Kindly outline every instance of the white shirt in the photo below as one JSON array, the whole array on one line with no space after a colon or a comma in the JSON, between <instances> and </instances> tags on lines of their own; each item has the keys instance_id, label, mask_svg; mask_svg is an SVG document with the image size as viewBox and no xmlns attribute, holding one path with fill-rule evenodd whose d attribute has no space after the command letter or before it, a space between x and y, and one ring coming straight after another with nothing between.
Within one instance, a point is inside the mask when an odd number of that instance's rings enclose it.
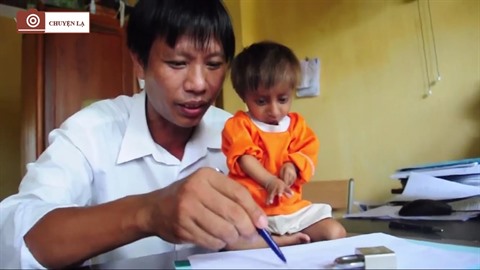
<instances>
[{"instance_id":1,"label":"white shirt","mask_svg":"<svg viewBox=\"0 0 480 270\"><path fill-rule=\"evenodd\" d=\"M62 207L97 205L124 197L128 195L145 193L168 186L172 183L189 175L200 167L215 167L227 172L226 161L221 149L221 134L225 121L232 115L213 106L208 110L185 149L183 160L179 160L153 141L150 135L146 120L145 107L145 93L142 92L131 97L121 96L111 100L99 101L73 115L62 124L60 128L52 131L49 135L49 146L36 162L27 165L27 172L20 185L18 194L8 197L0 203L0 268L43 268L35 259L26 246L23 237L38 220L51 210ZM121 247L101 255L94 259L95 263L173 251L175 246L157 237L149 237Z\"/></svg>"}]
</instances>

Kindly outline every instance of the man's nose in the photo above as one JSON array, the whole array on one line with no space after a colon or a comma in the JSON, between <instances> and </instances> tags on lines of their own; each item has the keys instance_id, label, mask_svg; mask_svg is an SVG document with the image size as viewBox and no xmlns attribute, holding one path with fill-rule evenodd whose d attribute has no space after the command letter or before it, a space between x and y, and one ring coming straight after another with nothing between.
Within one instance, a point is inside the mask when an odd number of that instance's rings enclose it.
<instances>
[{"instance_id":1,"label":"man's nose","mask_svg":"<svg viewBox=\"0 0 480 270\"><path fill-rule=\"evenodd\" d=\"M191 66L188 70L187 75L184 86L186 91L202 92L205 91L206 81L205 73L204 72L202 68L197 66Z\"/></svg>"}]
</instances>

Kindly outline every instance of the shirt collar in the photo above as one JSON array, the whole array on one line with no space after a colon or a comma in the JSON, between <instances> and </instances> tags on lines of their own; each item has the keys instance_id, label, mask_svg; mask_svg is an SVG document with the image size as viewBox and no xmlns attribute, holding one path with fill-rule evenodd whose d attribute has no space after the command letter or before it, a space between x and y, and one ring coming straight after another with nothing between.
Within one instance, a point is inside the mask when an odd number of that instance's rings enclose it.
<instances>
[{"instance_id":1,"label":"shirt collar","mask_svg":"<svg viewBox=\"0 0 480 270\"><path fill-rule=\"evenodd\" d=\"M142 92L134 96L130 115L117 159L117 164L119 164L150 155L158 162L162 162L168 164L177 165L181 162L162 147L155 143L150 134L146 118L146 95L144 90ZM221 129L215 130L218 125L211 124L215 119L213 111L217 108L211 107L204 116L195 131L190 140L187 144L184 155L184 161L188 161L192 162L207 154L207 148L216 149L221 149Z\"/></svg>"},{"instance_id":2,"label":"shirt collar","mask_svg":"<svg viewBox=\"0 0 480 270\"><path fill-rule=\"evenodd\" d=\"M146 102L145 91L143 91L132 97L133 99L129 120L128 119L126 130L121 145L117 160L117 164L123 163L141 157L151 154L156 149L156 145L151 137L148 127L146 119L145 100Z\"/></svg>"},{"instance_id":3,"label":"shirt collar","mask_svg":"<svg viewBox=\"0 0 480 270\"><path fill-rule=\"evenodd\" d=\"M262 122L258 120L253 117L250 112L247 112L247 114L251 119L254 124L261 130L265 132L278 133L284 132L289 129L290 123L290 119L289 115L287 115L280 120L278 124L279 125L272 125Z\"/></svg>"},{"instance_id":4,"label":"shirt collar","mask_svg":"<svg viewBox=\"0 0 480 270\"><path fill-rule=\"evenodd\" d=\"M194 133L189 141L186 146L182 162L182 168L185 168L195 163L200 159L204 157L208 154L208 149L213 150L221 151L221 133L224 125L224 121L218 122L216 118L216 114L220 110L212 106L211 106L207 112L206 112L198 126L196 128Z\"/></svg>"}]
</instances>

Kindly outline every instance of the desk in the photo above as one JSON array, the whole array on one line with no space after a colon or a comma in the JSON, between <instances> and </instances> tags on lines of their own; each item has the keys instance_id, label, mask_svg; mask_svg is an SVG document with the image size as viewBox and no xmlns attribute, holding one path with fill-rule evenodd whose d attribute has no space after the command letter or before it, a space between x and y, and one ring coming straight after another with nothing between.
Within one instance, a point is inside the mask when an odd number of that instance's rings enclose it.
<instances>
[{"instance_id":1,"label":"desk","mask_svg":"<svg viewBox=\"0 0 480 270\"><path fill-rule=\"evenodd\" d=\"M389 229L388 225L389 221L383 220L353 219L338 219L342 223L350 236L355 235L377 232L381 232L400 237L405 238L452 244L473 246L480 247L480 218L464 222L456 221L412 221L412 223L419 223L427 225L437 226L443 228L444 232L436 234L399 230L395 230ZM210 252L208 250L200 248L190 248L174 252L170 252L123 260L84 267L81 269L116 269L120 268L127 269L174 269L173 264L174 260L186 260L190 255Z\"/></svg>"},{"instance_id":2,"label":"desk","mask_svg":"<svg viewBox=\"0 0 480 270\"><path fill-rule=\"evenodd\" d=\"M476 218L468 221L441 221L423 220L409 221L405 220L402 222L414 223L438 227L444 229L444 231L440 233L426 233L415 231L411 231L391 229L388 227L389 221L385 220L365 219L337 219L346 229L349 234L365 234L375 232L381 232L399 237L420 240L436 242L447 244L451 244L471 246L480 247L480 218Z\"/></svg>"}]
</instances>

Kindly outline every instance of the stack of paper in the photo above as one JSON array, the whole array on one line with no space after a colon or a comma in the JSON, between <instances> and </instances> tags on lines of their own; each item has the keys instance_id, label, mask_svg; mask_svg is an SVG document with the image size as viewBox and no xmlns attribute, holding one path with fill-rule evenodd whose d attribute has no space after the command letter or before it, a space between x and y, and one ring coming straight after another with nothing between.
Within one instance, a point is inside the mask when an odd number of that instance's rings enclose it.
<instances>
[{"instance_id":1,"label":"stack of paper","mask_svg":"<svg viewBox=\"0 0 480 270\"><path fill-rule=\"evenodd\" d=\"M390 178L402 180L402 193L394 197L379 207L356 213L344 215L345 218L367 218L390 219L408 219L431 220L462 220L464 221L476 216L480 213L480 158L471 158L467 159L432 163L403 168L396 171ZM400 216L398 213L401 207L390 204L393 202L408 202L418 199L425 199L449 201L454 211L470 211L475 210L475 212L455 212L450 215L438 216ZM463 199L469 199L465 202L450 202Z\"/></svg>"},{"instance_id":2,"label":"stack of paper","mask_svg":"<svg viewBox=\"0 0 480 270\"><path fill-rule=\"evenodd\" d=\"M405 198L406 195L416 197L412 199L425 199L446 200L459 199L479 194L472 194L467 190L480 191L480 158L470 158L468 159L439 162L426 164L399 169L395 173L391 175L391 178L401 180L403 189L402 196L398 196L405 202L411 199ZM422 179L426 182L422 184L420 190L415 186L421 184L410 185L410 190L407 191L407 183L417 179ZM445 180L444 182L435 181L431 181L432 177ZM458 184L456 185L449 185L448 182Z\"/></svg>"},{"instance_id":3,"label":"stack of paper","mask_svg":"<svg viewBox=\"0 0 480 270\"><path fill-rule=\"evenodd\" d=\"M411 201L417 199L447 200L451 200L476 196L480 195L480 188L473 186L461 184L456 182L450 181L420 173L411 173L410 176L402 193L393 197L390 201Z\"/></svg>"},{"instance_id":4,"label":"stack of paper","mask_svg":"<svg viewBox=\"0 0 480 270\"><path fill-rule=\"evenodd\" d=\"M418 199L449 200L464 198L465 200L451 202L452 209L458 211L466 210L471 211L475 210L475 212L455 212L450 215L434 216L400 216L398 213L401 207L388 204L362 212L344 215L345 218L367 218L390 219L439 220L460 220L464 221L476 216L480 213L480 188L473 186L465 185L423 174L412 172L402 194L393 197L389 202L406 202Z\"/></svg>"},{"instance_id":5,"label":"stack of paper","mask_svg":"<svg viewBox=\"0 0 480 270\"><path fill-rule=\"evenodd\" d=\"M472 175L480 175L480 158L473 158L469 159L432 163L416 166L404 168L398 170L393 174L391 176L392 179L406 179L413 173L420 173L438 177L449 176Z\"/></svg>"}]
</instances>

